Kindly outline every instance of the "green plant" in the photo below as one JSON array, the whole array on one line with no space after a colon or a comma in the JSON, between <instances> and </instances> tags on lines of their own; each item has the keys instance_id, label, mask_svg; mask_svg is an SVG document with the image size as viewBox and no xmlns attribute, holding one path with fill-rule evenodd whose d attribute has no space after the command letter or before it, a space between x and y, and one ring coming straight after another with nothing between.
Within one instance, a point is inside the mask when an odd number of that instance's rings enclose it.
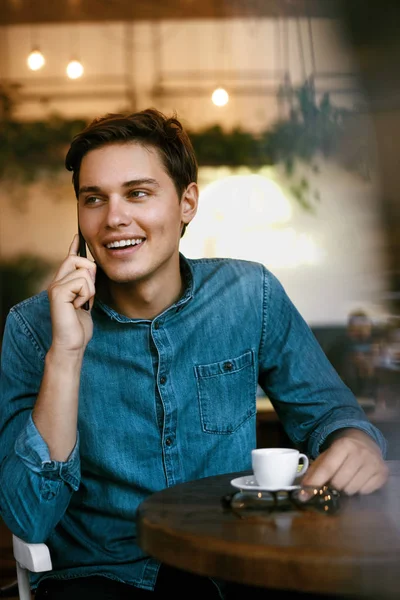
<instances>
[{"instance_id":1,"label":"green plant","mask_svg":"<svg viewBox=\"0 0 400 600\"><path fill-rule=\"evenodd\" d=\"M54 267L52 264L39 257L28 255L23 255L0 263L0 340L1 340L7 315L11 307L23 300L40 291L44 280L51 272Z\"/></svg>"},{"instance_id":2,"label":"green plant","mask_svg":"<svg viewBox=\"0 0 400 600\"><path fill-rule=\"evenodd\" d=\"M307 81L296 90L286 86L278 92L291 108L287 117L279 120L257 136L238 127L229 132L217 125L202 130L189 132L200 166L213 166L222 165L236 167L242 166L257 167L268 165L283 165L288 179L288 188L300 204L306 209L312 209L314 201L319 199L319 191L312 189L308 179L302 172L298 173L297 164L304 163L317 172L315 161L316 157L334 158L353 171L368 172L368 144L365 126L359 126L360 119L356 112L333 106L329 94L325 94L318 101L312 81ZM10 116L10 110L3 91L0 99L3 103L3 121L0 131L0 177L13 181L18 179L27 182L35 179L44 172L48 174L63 170L65 154L72 137L87 124L82 120L67 120L54 116L49 121L31 122L15 122Z\"/></svg>"},{"instance_id":3,"label":"green plant","mask_svg":"<svg viewBox=\"0 0 400 600\"><path fill-rule=\"evenodd\" d=\"M54 116L47 121L27 122L22 122L6 119L1 123L0 132L0 177L12 179L17 178L25 183L33 180L42 172L53 172L64 168L65 152L73 136L79 132L86 124L84 120L67 120Z\"/></svg>"},{"instance_id":4,"label":"green plant","mask_svg":"<svg viewBox=\"0 0 400 600\"><path fill-rule=\"evenodd\" d=\"M279 93L291 106L288 117L277 121L267 130L256 136L237 128L230 132L224 132L221 127L215 126L199 132L191 132L191 137L200 165L258 166L269 165L283 165L288 181L288 188L297 201L307 210L312 210L314 203L320 196L318 190L312 188L310 182L301 170L297 169L298 162L308 165L314 173L318 173L317 157L334 158L346 168L363 175L368 174L368 166L371 158L368 151L367 129L356 112L333 106L329 94L324 94L318 101L312 81L306 81L301 87L294 89L287 87L281 89Z\"/></svg>"}]
</instances>

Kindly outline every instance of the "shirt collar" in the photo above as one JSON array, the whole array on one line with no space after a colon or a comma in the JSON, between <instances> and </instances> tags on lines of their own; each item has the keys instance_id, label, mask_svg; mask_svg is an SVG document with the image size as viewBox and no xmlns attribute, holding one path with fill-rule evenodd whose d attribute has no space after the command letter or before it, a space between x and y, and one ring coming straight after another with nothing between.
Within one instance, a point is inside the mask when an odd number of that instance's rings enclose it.
<instances>
[{"instance_id":1,"label":"shirt collar","mask_svg":"<svg viewBox=\"0 0 400 600\"><path fill-rule=\"evenodd\" d=\"M194 280L192 267L187 259L180 252L179 256L180 266L184 287L182 296L172 305L166 309L159 315L154 318L166 317L182 310L185 304L192 299L194 290ZM102 311L112 319L121 322L151 322L151 319L133 319L119 313L106 304L96 296L95 300L94 307Z\"/></svg>"}]
</instances>

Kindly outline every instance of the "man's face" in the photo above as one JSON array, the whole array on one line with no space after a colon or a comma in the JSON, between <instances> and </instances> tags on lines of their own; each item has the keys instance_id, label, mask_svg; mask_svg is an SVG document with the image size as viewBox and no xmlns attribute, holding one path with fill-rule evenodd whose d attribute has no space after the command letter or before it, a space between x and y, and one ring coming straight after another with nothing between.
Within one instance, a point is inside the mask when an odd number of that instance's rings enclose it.
<instances>
[{"instance_id":1,"label":"man's face","mask_svg":"<svg viewBox=\"0 0 400 600\"><path fill-rule=\"evenodd\" d=\"M161 273L165 276L174 275L179 264L179 245L182 223L189 223L197 208L197 185L191 184L188 188L192 193L184 192L181 203L173 182L166 172L155 148L142 146L135 143L117 143L94 149L86 154L81 163L79 183L79 218L81 230L93 257L111 281L119 284L147 280Z\"/></svg>"},{"instance_id":2,"label":"man's face","mask_svg":"<svg viewBox=\"0 0 400 600\"><path fill-rule=\"evenodd\" d=\"M372 332L372 326L370 322L366 320L361 320L360 318L360 322L356 321L349 324L348 331L349 335L352 339L361 340L369 338Z\"/></svg>"}]
</instances>

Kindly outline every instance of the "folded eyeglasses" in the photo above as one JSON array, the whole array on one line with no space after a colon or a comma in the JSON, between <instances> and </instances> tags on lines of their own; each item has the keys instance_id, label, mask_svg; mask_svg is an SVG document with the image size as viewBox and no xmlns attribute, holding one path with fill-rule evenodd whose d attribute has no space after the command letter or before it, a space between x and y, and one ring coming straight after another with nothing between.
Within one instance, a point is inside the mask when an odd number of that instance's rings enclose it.
<instances>
[{"instance_id":1,"label":"folded eyeglasses","mask_svg":"<svg viewBox=\"0 0 400 600\"><path fill-rule=\"evenodd\" d=\"M340 506L340 495L339 491L325 485L320 488L311 486L301 486L297 488L289 490L263 491L238 491L223 496L221 499L222 506L227 509L231 509L242 517L246 515L250 516L264 513L271 513L275 511L282 512L292 511L297 509L302 510L310 510L325 514L333 514L339 510Z\"/></svg>"}]
</instances>

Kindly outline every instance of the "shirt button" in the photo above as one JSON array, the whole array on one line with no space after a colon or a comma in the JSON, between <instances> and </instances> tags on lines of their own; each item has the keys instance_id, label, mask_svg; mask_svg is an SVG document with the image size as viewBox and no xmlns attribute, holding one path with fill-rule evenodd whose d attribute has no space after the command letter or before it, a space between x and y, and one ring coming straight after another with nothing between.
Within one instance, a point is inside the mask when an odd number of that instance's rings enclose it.
<instances>
[{"instance_id":1,"label":"shirt button","mask_svg":"<svg viewBox=\"0 0 400 600\"><path fill-rule=\"evenodd\" d=\"M171 438L167 438L165 442L167 446L171 446L172 442Z\"/></svg>"},{"instance_id":2,"label":"shirt button","mask_svg":"<svg viewBox=\"0 0 400 600\"><path fill-rule=\"evenodd\" d=\"M223 367L225 371L231 371L233 367L233 366L232 362L228 361L224 363Z\"/></svg>"},{"instance_id":3,"label":"shirt button","mask_svg":"<svg viewBox=\"0 0 400 600\"><path fill-rule=\"evenodd\" d=\"M163 385L166 383L166 379L168 379L164 376L161 376L160 379L160 384Z\"/></svg>"},{"instance_id":4,"label":"shirt button","mask_svg":"<svg viewBox=\"0 0 400 600\"><path fill-rule=\"evenodd\" d=\"M47 500L51 500L55 497L55 493L52 491L45 491L43 494L44 499Z\"/></svg>"},{"instance_id":5,"label":"shirt button","mask_svg":"<svg viewBox=\"0 0 400 600\"><path fill-rule=\"evenodd\" d=\"M54 461L52 461L44 463L43 467L45 470L49 470L53 469L55 465Z\"/></svg>"}]
</instances>

